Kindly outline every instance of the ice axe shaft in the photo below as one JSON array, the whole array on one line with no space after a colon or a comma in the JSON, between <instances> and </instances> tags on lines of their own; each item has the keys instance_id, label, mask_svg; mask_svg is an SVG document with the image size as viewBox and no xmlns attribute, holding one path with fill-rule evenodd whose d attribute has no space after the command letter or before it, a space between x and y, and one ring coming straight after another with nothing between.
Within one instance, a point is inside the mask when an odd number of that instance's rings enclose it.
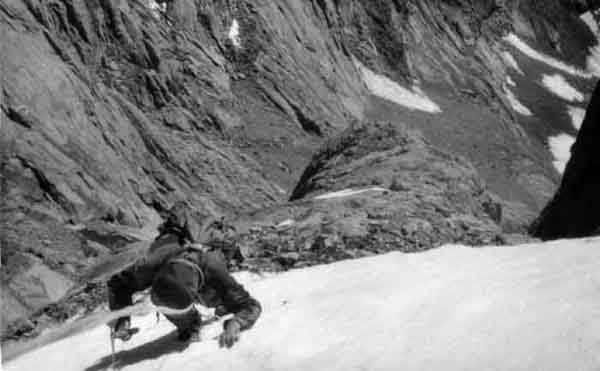
<instances>
[{"instance_id":1,"label":"ice axe shaft","mask_svg":"<svg viewBox=\"0 0 600 371\"><path fill-rule=\"evenodd\" d=\"M116 362L115 345L115 340L114 331L115 330L111 329L110 337L111 347L111 366L114 366Z\"/></svg>"},{"instance_id":2,"label":"ice axe shaft","mask_svg":"<svg viewBox=\"0 0 600 371\"><path fill-rule=\"evenodd\" d=\"M112 367L113 369L116 364L117 360L116 356L115 343L117 338L120 338L117 334L113 327L110 332L111 352L111 369ZM132 336L138 332L139 332L139 328L135 327L133 328L127 329L127 332L129 336L127 340Z\"/></svg>"}]
</instances>

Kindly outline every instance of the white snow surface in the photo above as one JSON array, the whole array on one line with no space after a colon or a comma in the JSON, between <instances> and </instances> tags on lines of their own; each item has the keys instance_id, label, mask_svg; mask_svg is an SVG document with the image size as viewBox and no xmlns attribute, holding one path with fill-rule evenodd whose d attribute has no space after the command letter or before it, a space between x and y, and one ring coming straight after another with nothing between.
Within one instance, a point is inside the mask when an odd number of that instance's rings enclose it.
<instances>
[{"instance_id":1,"label":"white snow surface","mask_svg":"<svg viewBox=\"0 0 600 371\"><path fill-rule=\"evenodd\" d=\"M531 111L526 106L521 103L510 89L506 88L505 91L508 100L513 110L522 115L527 116L531 116L533 115Z\"/></svg>"},{"instance_id":2,"label":"white snow surface","mask_svg":"<svg viewBox=\"0 0 600 371\"><path fill-rule=\"evenodd\" d=\"M589 53L590 53L587 58L587 67L590 72L596 77L600 77L600 45L597 45L589 49Z\"/></svg>"},{"instance_id":3,"label":"white snow surface","mask_svg":"<svg viewBox=\"0 0 600 371\"><path fill-rule=\"evenodd\" d=\"M576 76L587 78L591 78L592 74L570 65L569 65L562 61L535 50L513 33L511 33L503 38L503 39L511 44L524 54L533 59L546 64L554 68L570 74Z\"/></svg>"},{"instance_id":4,"label":"white snow surface","mask_svg":"<svg viewBox=\"0 0 600 371\"><path fill-rule=\"evenodd\" d=\"M501 54L504 61L507 66L513 69L519 73L519 74L524 75L524 73L518 64L516 60L513 55L509 52L506 51Z\"/></svg>"},{"instance_id":5,"label":"white snow surface","mask_svg":"<svg viewBox=\"0 0 600 371\"><path fill-rule=\"evenodd\" d=\"M573 106L568 106L568 112L571 118L573 126L578 130L580 129L585 117L586 111L585 109L579 107Z\"/></svg>"},{"instance_id":6,"label":"white snow surface","mask_svg":"<svg viewBox=\"0 0 600 371\"><path fill-rule=\"evenodd\" d=\"M237 20L233 19L232 23L229 30L228 36L231 41L235 47L241 47L241 41L240 37L239 24Z\"/></svg>"},{"instance_id":7,"label":"white snow surface","mask_svg":"<svg viewBox=\"0 0 600 371\"><path fill-rule=\"evenodd\" d=\"M554 136L548 138L548 144L552 153L554 157L553 164L558 171L558 172L562 174L570 158L571 154L570 150L576 139L572 136L565 133L561 133L561 134Z\"/></svg>"},{"instance_id":8,"label":"white snow surface","mask_svg":"<svg viewBox=\"0 0 600 371\"><path fill-rule=\"evenodd\" d=\"M516 87L516 83L515 82L511 77L507 75L506 79L506 83L510 86L512 87Z\"/></svg>"},{"instance_id":9,"label":"white snow surface","mask_svg":"<svg viewBox=\"0 0 600 371\"><path fill-rule=\"evenodd\" d=\"M184 350L174 338L173 327L165 319L157 324L153 314L133 318L133 324L142 330L130 342L117 344L118 367L123 371L254 370L558 370L597 370L600 366L600 302L598 298L600 287L600 239L595 238L506 247L471 248L462 246L448 246L418 254L395 253L296 270L259 279L247 273L237 277L263 305L263 315L252 329L243 333L240 342L230 350L219 349L213 337L220 332L220 324L212 325L204 331L204 341L192 344ZM110 355L107 326L102 325L80 334L43 347L4 364L5 371L43 370L86 371L105 370L109 363Z\"/></svg>"},{"instance_id":10,"label":"white snow surface","mask_svg":"<svg viewBox=\"0 0 600 371\"><path fill-rule=\"evenodd\" d=\"M369 91L375 95L413 110L418 110L430 113L437 113L441 112L440 107L428 97L424 93L418 86L414 86L411 91L385 76L376 73L360 63L356 60L356 64Z\"/></svg>"},{"instance_id":11,"label":"white snow surface","mask_svg":"<svg viewBox=\"0 0 600 371\"><path fill-rule=\"evenodd\" d=\"M281 222L276 225L276 228L283 228L288 227L294 224L295 222L295 220L291 219L287 219Z\"/></svg>"},{"instance_id":12,"label":"white snow surface","mask_svg":"<svg viewBox=\"0 0 600 371\"><path fill-rule=\"evenodd\" d=\"M589 27L591 32L596 36L598 43L597 45L589 49L589 54L587 58L587 69L594 75L600 78L600 31L597 23L590 12L586 12L580 17Z\"/></svg>"},{"instance_id":13,"label":"white snow surface","mask_svg":"<svg viewBox=\"0 0 600 371\"><path fill-rule=\"evenodd\" d=\"M566 80L563 76L559 74L549 75L544 74L542 78L542 84L550 91L557 96L565 100L572 102L583 102L585 98L583 94L571 85Z\"/></svg>"},{"instance_id":14,"label":"white snow surface","mask_svg":"<svg viewBox=\"0 0 600 371\"><path fill-rule=\"evenodd\" d=\"M581 20L583 20L586 24L589 27L590 31L596 35L598 35L600 30L599 31L598 25L590 11L588 11L580 16Z\"/></svg>"},{"instance_id":15,"label":"white snow surface","mask_svg":"<svg viewBox=\"0 0 600 371\"><path fill-rule=\"evenodd\" d=\"M326 193L315 197L314 200L320 200L337 198L341 198L348 197L368 192L384 192L389 190L379 187L372 187L370 188L355 190L350 188L338 191Z\"/></svg>"},{"instance_id":16,"label":"white snow surface","mask_svg":"<svg viewBox=\"0 0 600 371\"><path fill-rule=\"evenodd\" d=\"M152 12L155 18L159 19L162 13L166 12L166 3L159 4L154 0L149 0L148 2L148 6Z\"/></svg>"}]
</instances>

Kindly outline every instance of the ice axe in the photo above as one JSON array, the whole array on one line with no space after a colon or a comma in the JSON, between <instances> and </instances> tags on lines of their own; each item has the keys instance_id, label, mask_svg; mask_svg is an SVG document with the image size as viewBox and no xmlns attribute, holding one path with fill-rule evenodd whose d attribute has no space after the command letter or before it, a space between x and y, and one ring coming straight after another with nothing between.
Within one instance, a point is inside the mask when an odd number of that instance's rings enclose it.
<instances>
[{"instance_id":1,"label":"ice axe","mask_svg":"<svg viewBox=\"0 0 600 371\"><path fill-rule=\"evenodd\" d=\"M134 327L125 330L118 334L113 327L110 331L111 353L111 362L110 369L113 369L117 362L116 355L115 347L115 343L116 339L121 339L122 341L126 341L130 339L133 335L140 331L138 327ZM126 331L126 334L121 333Z\"/></svg>"},{"instance_id":2,"label":"ice axe","mask_svg":"<svg viewBox=\"0 0 600 371\"><path fill-rule=\"evenodd\" d=\"M111 329L110 337L111 347L111 363L110 368L113 368L116 363L115 344L115 340L114 331L115 330Z\"/></svg>"},{"instance_id":3,"label":"ice axe","mask_svg":"<svg viewBox=\"0 0 600 371\"><path fill-rule=\"evenodd\" d=\"M134 305L115 312L109 313L113 320L120 316L146 312L150 308L156 309L156 314L157 324L160 317L160 312L164 315L180 314L190 309L188 308L181 310L171 309L159 306L155 306L149 303L144 303L140 301ZM117 362L117 357L115 344L116 340L127 341L134 335L140 331L139 327L134 327L117 331L111 325L110 332L110 344L111 360L110 369L115 369ZM227 318L217 315L212 315L202 320L201 327L207 326L224 318Z\"/></svg>"}]
</instances>

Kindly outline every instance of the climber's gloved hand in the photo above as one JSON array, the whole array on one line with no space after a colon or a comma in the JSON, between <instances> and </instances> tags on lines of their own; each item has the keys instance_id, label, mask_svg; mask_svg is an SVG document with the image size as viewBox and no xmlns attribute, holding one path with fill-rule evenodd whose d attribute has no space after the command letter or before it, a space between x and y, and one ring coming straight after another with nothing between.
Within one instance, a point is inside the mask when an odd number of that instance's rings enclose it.
<instances>
[{"instance_id":1,"label":"climber's gloved hand","mask_svg":"<svg viewBox=\"0 0 600 371\"><path fill-rule=\"evenodd\" d=\"M235 342L239 340L241 330L241 326L239 322L233 319L231 319L226 321L224 325L224 329L223 333L219 336L219 343L220 347L224 347L231 348Z\"/></svg>"},{"instance_id":2,"label":"climber's gloved hand","mask_svg":"<svg viewBox=\"0 0 600 371\"><path fill-rule=\"evenodd\" d=\"M124 341L129 341L135 332L131 328L131 324L130 319L126 317L122 317L117 320L112 330L112 337Z\"/></svg>"}]
</instances>

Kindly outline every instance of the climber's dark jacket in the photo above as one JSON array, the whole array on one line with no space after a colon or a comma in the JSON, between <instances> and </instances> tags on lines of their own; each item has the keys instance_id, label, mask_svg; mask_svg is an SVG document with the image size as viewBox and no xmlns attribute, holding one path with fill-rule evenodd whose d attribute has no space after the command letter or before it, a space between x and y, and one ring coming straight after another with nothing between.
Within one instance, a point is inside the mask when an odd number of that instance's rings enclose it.
<instances>
[{"instance_id":1,"label":"climber's dark jacket","mask_svg":"<svg viewBox=\"0 0 600 371\"><path fill-rule=\"evenodd\" d=\"M156 280L157 276L170 268L184 267L179 273L184 286L194 300L209 307L217 307L222 311L234 314L233 320L237 321L244 330L253 325L261 313L261 305L228 273L225 260L220 252L206 252L191 248L182 247L180 238L177 234L165 233L153 242L147 254L130 267L115 275L108 281L109 305L110 310L117 310L132 304L132 294L146 289L152 286L152 292L160 293L160 279ZM187 301L186 300L166 299L174 303ZM191 265L195 269L188 269Z\"/></svg>"}]
</instances>

